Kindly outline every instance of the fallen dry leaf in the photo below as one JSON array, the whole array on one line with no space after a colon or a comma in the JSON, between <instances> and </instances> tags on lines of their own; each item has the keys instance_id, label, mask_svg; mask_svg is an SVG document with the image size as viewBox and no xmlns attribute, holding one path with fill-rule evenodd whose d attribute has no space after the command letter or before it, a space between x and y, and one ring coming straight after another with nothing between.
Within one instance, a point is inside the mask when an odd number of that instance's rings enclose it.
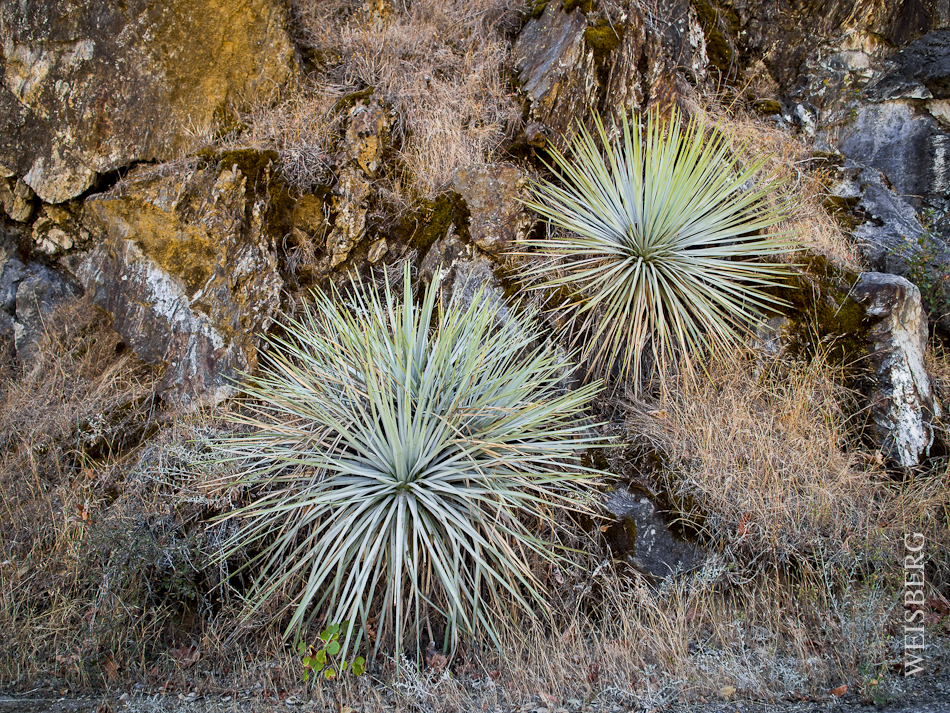
<instances>
[{"instance_id":1,"label":"fallen dry leaf","mask_svg":"<svg viewBox=\"0 0 950 713\"><path fill-rule=\"evenodd\" d=\"M835 688L830 691L830 695L834 696L834 697L838 698L842 696L847 692L848 688L846 684L842 684L841 686Z\"/></svg>"},{"instance_id":2,"label":"fallen dry leaf","mask_svg":"<svg viewBox=\"0 0 950 713\"><path fill-rule=\"evenodd\" d=\"M736 687L729 685L720 688L720 694L725 698L729 698L733 696L736 692Z\"/></svg>"},{"instance_id":3,"label":"fallen dry leaf","mask_svg":"<svg viewBox=\"0 0 950 713\"><path fill-rule=\"evenodd\" d=\"M186 646L184 645L176 648L170 648L168 652L178 663L183 668L187 668L197 662L200 657L200 652L197 646Z\"/></svg>"},{"instance_id":4,"label":"fallen dry leaf","mask_svg":"<svg viewBox=\"0 0 950 713\"><path fill-rule=\"evenodd\" d=\"M111 656L107 656L102 662L101 667L108 681L111 683L116 681L118 677L118 667L113 660Z\"/></svg>"}]
</instances>

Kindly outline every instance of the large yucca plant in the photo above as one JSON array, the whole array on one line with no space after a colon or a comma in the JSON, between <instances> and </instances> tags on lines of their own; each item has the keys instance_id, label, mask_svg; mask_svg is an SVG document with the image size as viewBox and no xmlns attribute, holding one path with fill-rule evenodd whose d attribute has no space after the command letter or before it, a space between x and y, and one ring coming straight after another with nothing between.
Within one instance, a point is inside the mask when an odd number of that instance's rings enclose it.
<instances>
[{"instance_id":1,"label":"large yucca plant","mask_svg":"<svg viewBox=\"0 0 950 713\"><path fill-rule=\"evenodd\" d=\"M550 349L536 346L537 334L527 321L511 314L499 319L499 305L479 294L467 305L454 299L443 309L435 279L418 304L413 300L407 266L401 297L387 283L384 289L356 284L347 305L338 293L320 294L300 319L287 321L285 338L274 338L260 375L247 388L250 432L217 444L220 459L243 468L241 482L258 495L252 503L228 517L240 517L240 529L223 552L227 557L240 549L254 554L248 566L258 573L249 597L252 612L276 598L291 615L285 634L300 636L315 620L327 623L354 622L343 651L360 645L363 632L377 632L373 654L390 635L398 651L410 631L421 641L423 620L445 624L445 644L454 650L461 634L486 635L497 642L499 617L544 611L543 594L529 563L557 561L551 545L537 537L527 522L550 515L550 507L583 508L586 496L581 485L592 473L579 465L579 452L595 440L589 426L581 423L582 411L599 387L595 384L566 393L563 358Z\"/></svg>"},{"instance_id":2,"label":"large yucca plant","mask_svg":"<svg viewBox=\"0 0 950 713\"><path fill-rule=\"evenodd\" d=\"M759 309L780 303L762 289L781 283L790 266L758 259L797 248L793 236L772 230L787 215L787 201L775 196L776 183L752 181L768 157L760 156L744 165L739 161L747 146L734 153L717 131L708 136L695 120L684 126L676 110L666 123L652 112L647 115L645 129L624 117L619 138L612 141L599 116L594 117L597 139L581 126L566 154L554 149L551 153L559 182L541 180L533 185L529 206L562 231L555 237L524 242L531 254L545 259L527 274L537 288L555 292L558 309L566 310L568 326L583 347L593 373L602 373L619 366L621 378L637 365L649 342L661 363L676 354L689 359L703 347L733 346L758 319Z\"/></svg>"}]
</instances>

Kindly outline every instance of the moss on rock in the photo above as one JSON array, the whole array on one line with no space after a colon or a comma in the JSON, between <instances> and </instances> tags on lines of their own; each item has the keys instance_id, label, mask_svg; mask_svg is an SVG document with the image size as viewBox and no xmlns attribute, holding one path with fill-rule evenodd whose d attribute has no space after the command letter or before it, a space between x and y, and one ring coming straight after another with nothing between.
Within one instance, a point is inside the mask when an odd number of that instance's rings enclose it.
<instances>
[{"instance_id":1,"label":"moss on rock","mask_svg":"<svg viewBox=\"0 0 950 713\"><path fill-rule=\"evenodd\" d=\"M264 217L264 229L268 236L278 240L290 231L292 224L292 215L295 202L290 192L290 187L277 170L279 163L279 156L276 151L245 148L223 151L213 155L221 170L232 169L236 166L247 179L248 198L254 199L267 198L267 207Z\"/></svg>"},{"instance_id":2,"label":"moss on rock","mask_svg":"<svg viewBox=\"0 0 950 713\"><path fill-rule=\"evenodd\" d=\"M585 13L593 12L597 8L597 4L596 0L563 0L563 9L565 13L570 13L579 8Z\"/></svg>"},{"instance_id":3,"label":"moss on rock","mask_svg":"<svg viewBox=\"0 0 950 713\"><path fill-rule=\"evenodd\" d=\"M868 354L868 327L865 308L851 297L850 292L859 275L835 265L822 255L808 254L800 268L788 281L788 287L776 290L774 294L792 305L786 312L791 322L789 331L793 338L793 348L807 354L814 354L822 350L830 362L845 365L855 365Z\"/></svg>"},{"instance_id":4,"label":"moss on rock","mask_svg":"<svg viewBox=\"0 0 950 713\"><path fill-rule=\"evenodd\" d=\"M706 49L710 64L714 66L724 75L729 74L737 58L734 44L740 30L740 16L731 8L721 8L714 4L712 0L693 0L692 5L695 10L706 41Z\"/></svg>"},{"instance_id":5,"label":"moss on rock","mask_svg":"<svg viewBox=\"0 0 950 713\"><path fill-rule=\"evenodd\" d=\"M619 46L623 37L622 28L618 29L604 19L600 19L585 30L584 37L587 44L593 52L595 61L598 65L603 64L609 54Z\"/></svg>"},{"instance_id":6,"label":"moss on rock","mask_svg":"<svg viewBox=\"0 0 950 713\"><path fill-rule=\"evenodd\" d=\"M537 19L542 16L550 0L536 0L531 6L528 14L531 19Z\"/></svg>"},{"instance_id":7,"label":"moss on rock","mask_svg":"<svg viewBox=\"0 0 950 713\"><path fill-rule=\"evenodd\" d=\"M457 192L448 192L431 201L422 201L418 208L401 219L398 229L402 241L417 251L420 257L424 257L434 243L446 234L450 226L454 224L456 233L466 241L470 239L468 227L469 214L463 198Z\"/></svg>"}]
</instances>

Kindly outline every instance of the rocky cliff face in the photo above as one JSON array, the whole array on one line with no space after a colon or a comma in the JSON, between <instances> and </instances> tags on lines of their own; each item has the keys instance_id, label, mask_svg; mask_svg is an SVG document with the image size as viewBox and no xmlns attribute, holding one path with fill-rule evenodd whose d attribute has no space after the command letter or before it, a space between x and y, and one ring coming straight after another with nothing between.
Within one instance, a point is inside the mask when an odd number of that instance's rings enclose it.
<instances>
[{"instance_id":1,"label":"rocky cliff face","mask_svg":"<svg viewBox=\"0 0 950 713\"><path fill-rule=\"evenodd\" d=\"M293 288L412 256L427 276L441 263L478 265L479 279L497 287L505 251L531 228L531 218L520 202L532 171L543 168L544 150L597 110L608 117L678 104L687 109L711 86L758 112L767 123L810 137L826 166L829 197L847 212L853 242L871 269L904 276L920 289L900 289L903 315L922 305L934 324L950 329L950 162L950 7L946 1L804 3L796 0L661 0L653 4L564 0L534 3L511 32L510 63L498 69L524 108L522 132L490 162L460 166L436 201L400 197L399 145L411 139L389 96L362 85L327 109L339 153L323 185L295 193L270 181L279 171L277 156L229 162L214 150L182 159L196 135L237 124L228 107L265 104L280 90L302 82L284 8L274 0L105 3L98 0L72 0L64 5L0 1L0 206L7 217L1 283L7 285L0 326L21 362L29 357L34 316L27 304L27 286L49 307L85 289L140 358L165 369L163 387L173 403L223 398L239 372L255 368L257 341ZM890 448L899 463L910 464L927 450L918 442ZM385 3L360 10L374 28L386 23ZM939 408L915 386L921 424ZM310 48L319 72L340 61ZM891 432L892 415L880 415L881 439ZM885 391L897 376L880 374ZM866 317L861 337L878 318Z\"/></svg>"},{"instance_id":2,"label":"rocky cliff face","mask_svg":"<svg viewBox=\"0 0 950 713\"><path fill-rule=\"evenodd\" d=\"M266 209L238 164L221 163L164 176L140 170L120 189L86 201L88 225L103 237L78 268L79 276L95 303L113 315L115 328L143 361L165 367L163 384L169 397L180 403L189 404L195 399L216 401L230 394L239 373L255 366L257 337L266 329L278 307L282 281L278 272L274 242L263 226Z\"/></svg>"},{"instance_id":3,"label":"rocky cliff face","mask_svg":"<svg viewBox=\"0 0 950 713\"><path fill-rule=\"evenodd\" d=\"M214 0L116 3L99 0L71 0L65 3L1 3L0 15L0 170L19 176L45 203L59 203L84 193L98 176L138 161L167 161L189 146L189 132L207 130L225 110L228 98L267 97L295 76L294 58L280 5L270 0L251 0L235 3Z\"/></svg>"}]
</instances>

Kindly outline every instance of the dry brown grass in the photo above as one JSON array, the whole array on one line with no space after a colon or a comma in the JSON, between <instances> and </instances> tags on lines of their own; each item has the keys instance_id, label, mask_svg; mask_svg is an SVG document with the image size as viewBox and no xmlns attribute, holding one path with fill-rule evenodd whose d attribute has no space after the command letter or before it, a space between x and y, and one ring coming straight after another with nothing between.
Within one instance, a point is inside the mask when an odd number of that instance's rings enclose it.
<instances>
[{"instance_id":1,"label":"dry brown grass","mask_svg":"<svg viewBox=\"0 0 950 713\"><path fill-rule=\"evenodd\" d=\"M664 459L660 485L672 498L686 522L720 553L740 560L747 567L756 562L820 571L844 563L887 570L899 564L905 532L923 532L938 550L947 551L950 541L945 527L949 485L940 472L901 483L885 472L878 453L862 450L848 424L849 393L840 386L835 371L817 357L811 364L723 359L709 364L706 377L678 379L677 385L655 403L631 405L630 436L650 444Z\"/></svg>"},{"instance_id":2,"label":"dry brown grass","mask_svg":"<svg viewBox=\"0 0 950 713\"><path fill-rule=\"evenodd\" d=\"M56 666L56 658L72 655L62 641L83 635L81 601L73 593L85 566L81 544L97 510L110 496L109 464L114 454L144 436L153 417L155 372L130 354L103 314L81 301L58 312L51 319L35 360L20 374L6 374L0 389L0 433L3 440L0 474L0 624L8 643L0 652L0 678L14 678L34 669L36 651L43 649L50 664Z\"/></svg>"},{"instance_id":3,"label":"dry brown grass","mask_svg":"<svg viewBox=\"0 0 950 713\"><path fill-rule=\"evenodd\" d=\"M711 560L704 570L658 589L633 576L620 573L610 561L584 563L557 587L569 604L552 629L510 630L500 652L487 649L462 651L449 672L441 667L407 663L398 676L386 662L376 668L372 685L349 680L342 689L315 685L314 699L330 705L335 698L357 710L421 710L437 712L484 710L530 710L538 708L601 711L651 709L680 702L729 698L771 700L791 695L827 697L827 691L845 681L853 690L866 692L870 681L897 660L889 645L899 611L881 584L832 591L821 580L795 580L775 574L750 580L740 588L728 585L728 572L720 560Z\"/></svg>"},{"instance_id":4,"label":"dry brown grass","mask_svg":"<svg viewBox=\"0 0 950 713\"><path fill-rule=\"evenodd\" d=\"M690 105L691 112L698 114L709 126L720 122L736 151L744 147L769 157L763 168L763 174L773 176L793 199L792 210L785 221L776 226L776 230L787 231L799 236L804 248L824 256L838 266L857 272L866 269L862 258L849 238L846 229L826 210L825 203L828 195L827 171L813 155L814 149L809 139L771 124L762 119L731 106L718 105L713 99Z\"/></svg>"},{"instance_id":5,"label":"dry brown grass","mask_svg":"<svg viewBox=\"0 0 950 713\"><path fill-rule=\"evenodd\" d=\"M505 75L509 52L507 33L517 20L523 4L506 0L416 0L407 7L401 2L354 3L337 0L296 0L295 7L303 38L325 65L320 81L337 91L375 87L374 96L395 111L394 140L406 178L421 198L432 198L446 186L457 167L490 161L501 143L520 125L521 109L509 95Z\"/></svg>"},{"instance_id":6,"label":"dry brown grass","mask_svg":"<svg viewBox=\"0 0 950 713\"><path fill-rule=\"evenodd\" d=\"M770 699L790 693L822 696L842 682L864 691L900 657L893 643L900 634L899 588L888 544L904 528L924 528L936 551L946 552L947 475L888 484L879 469L845 453L838 388L818 363L757 376L747 363L715 366L708 382L676 382L683 390L658 406L666 409L665 419L640 411L641 432L665 452L672 471L702 508L713 553L700 570L656 587L605 555L598 542L578 532L573 565L561 575L545 572L555 614L552 626L507 630L501 651L469 641L450 669L410 663L397 674L392 662L380 661L370 677L304 686L299 658L259 621L240 623L238 602L216 587L224 573L208 569L208 557L222 534L205 528L203 517L225 505L227 493L202 493L198 438L228 425L225 411L177 420L120 463L90 464L91 477L70 475L50 496L64 505L51 505L46 539L4 566L0 596L0 621L14 644L0 655L0 676L6 684L16 680L80 687L141 682L150 691L262 696L265 701L293 695L313 702L318 709L461 711L484 709L515 710L527 704L611 711L615 705L649 707L684 700L719 699L731 685L739 698ZM819 504L832 496L843 512L828 514L791 500L782 511L783 474L768 472L780 458L804 474L795 483ZM736 537L748 510L770 517ZM731 467L735 472L728 498L718 497ZM777 565L794 557L811 562L806 568ZM794 524L802 529L786 541L776 536ZM877 536L885 547L876 554L870 547ZM834 529L844 524L854 528L851 537ZM891 517L884 526L872 517Z\"/></svg>"}]
</instances>

